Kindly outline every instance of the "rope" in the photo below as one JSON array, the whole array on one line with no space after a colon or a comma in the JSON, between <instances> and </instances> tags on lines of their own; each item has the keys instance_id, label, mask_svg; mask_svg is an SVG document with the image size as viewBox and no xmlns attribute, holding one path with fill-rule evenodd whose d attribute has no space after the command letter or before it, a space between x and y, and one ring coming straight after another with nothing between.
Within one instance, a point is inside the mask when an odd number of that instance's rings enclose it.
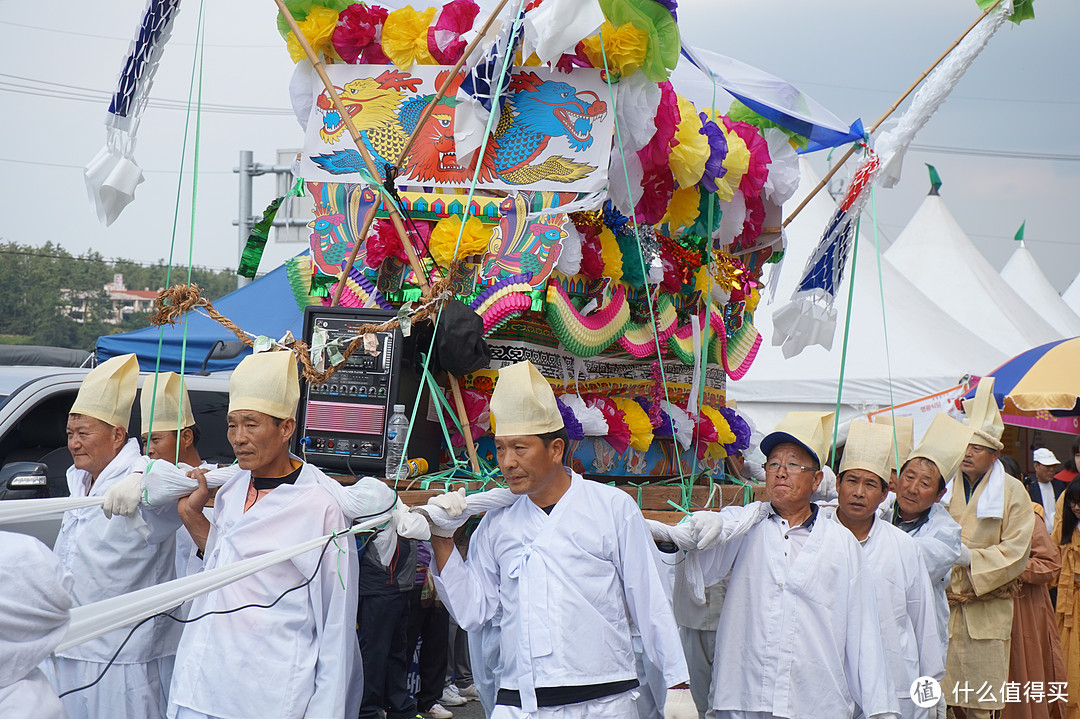
<instances>
[{"instance_id":1,"label":"rope","mask_svg":"<svg viewBox=\"0 0 1080 719\"><path fill-rule=\"evenodd\" d=\"M1022 594L1022 581L1019 577L1010 582L982 595L967 592L957 593L946 591L946 595L949 605L965 605L977 602L1001 599L1014 599Z\"/></svg>"}]
</instances>

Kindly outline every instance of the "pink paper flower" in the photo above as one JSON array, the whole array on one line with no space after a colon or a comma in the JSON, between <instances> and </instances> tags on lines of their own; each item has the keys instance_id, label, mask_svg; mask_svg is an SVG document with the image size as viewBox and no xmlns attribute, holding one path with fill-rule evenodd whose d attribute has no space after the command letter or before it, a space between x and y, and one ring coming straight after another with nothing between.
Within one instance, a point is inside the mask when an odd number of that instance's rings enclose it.
<instances>
[{"instance_id":1,"label":"pink paper flower","mask_svg":"<svg viewBox=\"0 0 1080 719\"><path fill-rule=\"evenodd\" d=\"M756 127L745 122L735 122L724 116L723 121L727 129L736 133L745 143L750 154L749 166L740 183L739 188L747 198L760 195L768 175L768 166L771 161L767 143Z\"/></svg>"},{"instance_id":2,"label":"pink paper flower","mask_svg":"<svg viewBox=\"0 0 1080 719\"><path fill-rule=\"evenodd\" d=\"M479 6L472 0L452 0L443 6L434 25L429 27L427 36L429 52L439 64L452 65L456 63L463 53L468 44L460 36L470 31L479 12Z\"/></svg>"},{"instance_id":3,"label":"pink paper flower","mask_svg":"<svg viewBox=\"0 0 1080 719\"><path fill-rule=\"evenodd\" d=\"M332 42L339 55L346 63L355 64L359 61L364 63L381 64L388 62L382 52L379 42L383 25L388 15L387 9L377 5L367 6L361 3L348 5L340 14L337 25L332 36Z\"/></svg>"}]
</instances>

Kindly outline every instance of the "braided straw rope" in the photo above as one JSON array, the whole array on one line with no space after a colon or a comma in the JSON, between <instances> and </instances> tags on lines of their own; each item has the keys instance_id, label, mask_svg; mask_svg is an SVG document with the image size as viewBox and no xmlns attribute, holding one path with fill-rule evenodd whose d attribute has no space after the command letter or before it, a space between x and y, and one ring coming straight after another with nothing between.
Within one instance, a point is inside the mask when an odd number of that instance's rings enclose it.
<instances>
[{"instance_id":1,"label":"braided straw rope","mask_svg":"<svg viewBox=\"0 0 1080 719\"><path fill-rule=\"evenodd\" d=\"M214 308L210 300L202 296L198 285L177 285L160 290L156 303L156 310L151 317L151 322L154 326L175 325L185 313L194 310L201 310L212 319L228 329L247 346L253 347L256 341L245 331ZM296 355L302 366L302 373L306 380L313 384L323 384L362 346L363 336L370 333L390 331L399 327L401 323L396 318L380 324L365 324L356 329L357 335L341 352L342 361L319 373L311 359L309 346L301 340L295 339L289 332L281 343ZM438 313L445 301L443 294L448 292L457 268L455 263L443 278L431 286L430 292L421 298L426 304L410 316L412 322L430 321L431 316Z\"/></svg>"},{"instance_id":2,"label":"braided straw rope","mask_svg":"<svg viewBox=\"0 0 1080 719\"><path fill-rule=\"evenodd\" d=\"M983 595L978 595L966 593L954 593L950 591L946 592L947 600L950 605L965 605L973 602L997 599L1011 599L1020 595L1022 591L1022 581L1018 578Z\"/></svg>"}]
</instances>

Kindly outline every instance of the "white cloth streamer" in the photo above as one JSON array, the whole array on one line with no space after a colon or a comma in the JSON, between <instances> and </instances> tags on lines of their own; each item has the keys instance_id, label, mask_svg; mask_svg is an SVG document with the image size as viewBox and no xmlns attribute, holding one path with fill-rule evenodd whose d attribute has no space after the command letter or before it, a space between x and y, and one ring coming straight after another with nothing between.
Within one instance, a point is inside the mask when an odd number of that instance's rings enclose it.
<instances>
[{"instance_id":1,"label":"white cloth streamer","mask_svg":"<svg viewBox=\"0 0 1080 719\"><path fill-rule=\"evenodd\" d=\"M63 651L117 629L176 607L188 600L227 585L261 570L323 546L334 535L327 535L294 546L126 594L75 608L71 612L71 619L67 632L55 651ZM389 520L390 513L386 512L340 533L341 541L352 541L349 535L372 529ZM319 571L328 571L325 562Z\"/></svg>"}]
</instances>

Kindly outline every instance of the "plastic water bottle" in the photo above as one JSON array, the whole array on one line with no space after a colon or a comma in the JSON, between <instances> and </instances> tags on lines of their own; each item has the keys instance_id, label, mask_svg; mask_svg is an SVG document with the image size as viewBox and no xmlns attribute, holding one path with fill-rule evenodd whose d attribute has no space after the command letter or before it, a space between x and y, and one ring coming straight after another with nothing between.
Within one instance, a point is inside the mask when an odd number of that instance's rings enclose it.
<instances>
[{"instance_id":1,"label":"plastic water bottle","mask_svg":"<svg viewBox=\"0 0 1080 719\"><path fill-rule=\"evenodd\" d=\"M409 466L408 461L405 457L406 447L406 441L409 425L409 420L405 413L405 406L397 403L393 408L393 412L387 426L386 461L386 478L391 481L395 481L407 479L409 474Z\"/></svg>"}]
</instances>

